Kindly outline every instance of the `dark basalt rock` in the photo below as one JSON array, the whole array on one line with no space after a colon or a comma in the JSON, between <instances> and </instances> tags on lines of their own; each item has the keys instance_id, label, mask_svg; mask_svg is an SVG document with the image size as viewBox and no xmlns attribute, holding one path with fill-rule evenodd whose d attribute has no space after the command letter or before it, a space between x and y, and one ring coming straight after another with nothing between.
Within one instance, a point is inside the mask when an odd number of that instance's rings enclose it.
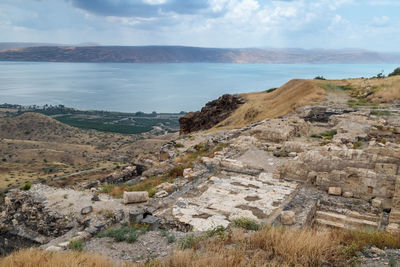
<instances>
[{"instance_id":1,"label":"dark basalt rock","mask_svg":"<svg viewBox=\"0 0 400 267\"><path fill-rule=\"evenodd\" d=\"M201 130L205 130L209 129L213 127L225 119L237 109L244 101L240 96L226 94L215 100L207 103L200 111L187 113L187 114L179 119L180 127L180 134L185 134Z\"/></svg>"}]
</instances>

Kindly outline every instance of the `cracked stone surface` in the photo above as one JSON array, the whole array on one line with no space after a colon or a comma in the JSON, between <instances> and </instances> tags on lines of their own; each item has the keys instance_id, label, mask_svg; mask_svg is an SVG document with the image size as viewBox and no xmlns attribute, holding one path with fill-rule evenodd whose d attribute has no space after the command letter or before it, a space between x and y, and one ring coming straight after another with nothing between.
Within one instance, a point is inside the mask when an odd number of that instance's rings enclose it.
<instances>
[{"instance_id":1,"label":"cracked stone surface","mask_svg":"<svg viewBox=\"0 0 400 267\"><path fill-rule=\"evenodd\" d=\"M272 211L279 207L285 198L297 187L297 183L274 179L271 174L263 172L258 177L243 175L234 175L225 177L213 176L198 188L200 192L198 196L190 197L182 197L178 200L181 205L173 207L173 214L179 221L192 225L194 230L203 231L213 228L219 225L227 226L231 220L240 217L246 217L258 220L266 219Z\"/></svg>"}]
</instances>

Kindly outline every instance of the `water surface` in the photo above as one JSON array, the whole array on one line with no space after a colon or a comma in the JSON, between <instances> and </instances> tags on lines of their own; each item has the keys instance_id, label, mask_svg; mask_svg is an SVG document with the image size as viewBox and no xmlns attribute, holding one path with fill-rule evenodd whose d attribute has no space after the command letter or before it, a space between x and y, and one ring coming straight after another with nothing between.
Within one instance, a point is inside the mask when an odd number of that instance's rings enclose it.
<instances>
[{"instance_id":1,"label":"water surface","mask_svg":"<svg viewBox=\"0 0 400 267\"><path fill-rule=\"evenodd\" d=\"M0 62L0 103L7 103L29 105L59 104L80 109L91 109L130 112L142 111L147 112L174 112L198 110L208 101L212 100L226 93L240 93L265 90L280 86L289 80L295 78L313 78L319 75L329 79L340 79L354 77L371 77L384 70L387 75L399 65L387 64L231 64L211 63L145 64L123 63L74 63L22 62Z\"/></svg>"}]
</instances>

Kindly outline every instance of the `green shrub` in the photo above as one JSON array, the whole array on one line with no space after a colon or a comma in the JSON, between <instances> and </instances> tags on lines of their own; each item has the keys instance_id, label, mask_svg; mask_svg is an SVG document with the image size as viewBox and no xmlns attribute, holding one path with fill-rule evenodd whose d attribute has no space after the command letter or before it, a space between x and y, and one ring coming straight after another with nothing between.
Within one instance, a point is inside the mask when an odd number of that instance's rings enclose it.
<instances>
[{"instance_id":1,"label":"green shrub","mask_svg":"<svg viewBox=\"0 0 400 267\"><path fill-rule=\"evenodd\" d=\"M323 137L321 135L313 133L313 134L310 135L310 137L315 138L321 139Z\"/></svg>"},{"instance_id":2,"label":"green shrub","mask_svg":"<svg viewBox=\"0 0 400 267\"><path fill-rule=\"evenodd\" d=\"M260 229L260 224L258 223L254 220L249 218L241 217L240 218L234 219L232 222L232 226L242 228L247 230L251 230L256 231Z\"/></svg>"},{"instance_id":3,"label":"green shrub","mask_svg":"<svg viewBox=\"0 0 400 267\"><path fill-rule=\"evenodd\" d=\"M105 237L109 237L113 238L116 242L120 242L125 241L129 243L134 243L140 235L146 233L149 229L148 227L144 225L139 225L131 226L123 225L125 226L117 227L113 227L105 231L98 234L97 237L100 238Z\"/></svg>"},{"instance_id":4,"label":"green shrub","mask_svg":"<svg viewBox=\"0 0 400 267\"><path fill-rule=\"evenodd\" d=\"M68 246L71 250L78 251L80 252L83 251L83 241L81 240L73 240L75 241L71 241Z\"/></svg>"},{"instance_id":5,"label":"green shrub","mask_svg":"<svg viewBox=\"0 0 400 267\"><path fill-rule=\"evenodd\" d=\"M336 136L337 132L336 130L329 130L331 131L327 131L320 134L320 136L324 137L328 139L332 139L335 134Z\"/></svg>"},{"instance_id":6,"label":"green shrub","mask_svg":"<svg viewBox=\"0 0 400 267\"><path fill-rule=\"evenodd\" d=\"M388 116L392 114L388 111L372 110L370 111L370 115L381 116Z\"/></svg>"},{"instance_id":7,"label":"green shrub","mask_svg":"<svg viewBox=\"0 0 400 267\"><path fill-rule=\"evenodd\" d=\"M30 190L31 186L31 183L25 183L25 184L21 189L26 191Z\"/></svg>"},{"instance_id":8,"label":"green shrub","mask_svg":"<svg viewBox=\"0 0 400 267\"><path fill-rule=\"evenodd\" d=\"M360 141L356 142L353 146L352 149L357 149L361 147L362 146L362 142Z\"/></svg>"},{"instance_id":9,"label":"green shrub","mask_svg":"<svg viewBox=\"0 0 400 267\"><path fill-rule=\"evenodd\" d=\"M317 76L313 79L316 80L327 80L322 76Z\"/></svg>"},{"instance_id":10,"label":"green shrub","mask_svg":"<svg viewBox=\"0 0 400 267\"><path fill-rule=\"evenodd\" d=\"M264 92L270 93L278 89L279 88L271 88L267 90Z\"/></svg>"},{"instance_id":11,"label":"green shrub","mask_svg":"<svg viewBox=\"0 0 400 267\"><path fill-rule=\"evenodd\" d=\"M193 248L194 244L197 242L195 236L194 238L194 234L190 234L188 235L179 241L178 246L178 248L183 249L181 250L186 249Z\"/></svg>"},{"instance_id":12,"label":"green shrub","mask_svg":"<svg viewBox=\"0 0 400 267\"><path fill-rule=\"evenodd\" d=\"M168 243L172 243L176 241L176 237L171 233L167 232L169 231L165 229L160 229L161 234L162 236L167 238Z\"/></svg>"},{"instance_id":13,"label":"green shrub","mask_svg":"<svg viewBox=\"0 0 400 267\"><path fill-rule=\"evenodd\" d=\"M340 85L342 86L338 86L338 90L339 89L346 91L350 91L354 89L349 85Z\"/></svg>"},{"instance_id":14,"label":"green shrub","mask_svg":"<svg viewBox=\"0 0 400 267\"><path fill-rule=\"evenodd\" d=\"M227 229L223 226L221 225L219 226L218 226L212 229L207 231L206 233L208 237L212 237L216 235L221 236L223 235L226 230Z\"/></svg>"},{"instance_id":15,"label":"green shrub","mask_svg":"<svg viewBox=\"0 0 400 267\"><path fill-rule=\"evenodd\" d=\"M396 68L393 72L388 75L390 77L391 76L400 75L400 67L398 68Z\"/></svg>"},{"instance_id":16,"label":"green shrub","mask_svg":"<svg viewBox=\"0 0 400 267\"><path fill-rule=\"evenodd\" d=\"M183 148L184 146L184 145L180 143L177 143L173 146L176 148Z\"/></svg>"}]
</instances>

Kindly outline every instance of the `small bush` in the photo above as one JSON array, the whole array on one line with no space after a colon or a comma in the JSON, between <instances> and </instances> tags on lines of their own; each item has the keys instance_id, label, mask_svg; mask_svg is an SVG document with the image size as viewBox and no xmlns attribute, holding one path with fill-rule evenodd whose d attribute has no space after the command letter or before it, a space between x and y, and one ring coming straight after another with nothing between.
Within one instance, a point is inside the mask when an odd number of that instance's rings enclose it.
<instances>
[{"instance_id":1,"label":"small bush","mask_svg":"<svg viewBox=\"0 0 400 267\"><path fill-rule=\"evenodd\" d=\"M194 235L195 234L190 234L188 235L179 241L178 246L178 248L183 250L185 249L189 249L194 247L194 245L197 241Z\"/></svg>"},{"instance_id":2,"label":"small bush","mask_svg":"<svg viewBox=\"0 0 400 267\"><path fill-rule=\"evenodd\" d=\"M25 184L21 189L25 191L27 191L31 189L31 183L25 183Z\"/></svg>"},{"instance_id":3,"label":"small bush","mask_svg":"<svg viewBox=\"0 0 400 267\"><path fill-rule=\"evenodd\" d=\"M370 115L381 116L389 116L392 114L388 111L383 111L375 110L371 110L370 113Z\"/></svg>"},{"instance_id":4,"label":"small bush","mask_svg":"<svg viewBox=\"0 0 400 267\"><path fill-rule=\"evenodd\" d=\"M322 76L317 76L313 79L316 80L327 80Z\"/></svg>"},{"instance_id":5,"label":"small bush","mask_svg":"<svg viewBox=\"0 0 400 267\"><path fill-rule=\"evenodd\" d=\"M353 145L352 149L358 149L362 146L362 142L360 141L359 141L354 144Z\"/></svg>"},{"instance_id":6,"label":"small bush","mask_svg":"<svg viewBox=\"0 0 400 267\"><path fill-rule=\"evenodd\" d=\"M349 85L340 85L342 86L338 86L337 88L345 91L350 91L354 89Z\"/></svg>"},{"instance_id":7,"label":"small bush","mask_svg":"<svg viewBox=\"0 0 400 267\"><path fill-rule=\"evenodd\" d=\"M328 139L332 139L335 134L336 136L337 132L336 130L329 130L331 131L327 131L320 134L320 136L324 137Z\"/></svg>"},{"instance_id":8,"label":"small bush","mask_svg":"<svg viewBox=\"0 0 400 267\"><path fill-rule=\"evenodd\" d=\"M313 133L313 134L310 135L310 137L315 138L321 139L323 137L321 135Z\"/></svg>"},{"instance_id":9,"label":"small bush","mask_svg":"<svg viewBox=\"0 0 400 267\"><path fill-rule=\"evenodd\" d=\"M125 226L118 227L114 227L107 230L98 234L97 237L100 238L105 237L109 237L113 238L116 242L120 242L125 241L129 243L134 243L140 235L145 233L150 229L146 226L142 225L129 226L125 225Z\"/></svg>"},{"instance_id":10,"label":"small bush","mask_svg":"<svg viewBox=\"0 0 400 267\"><path fill-rule=\"evenodd\" d=\"M183 175L184 168L181 164L175 166L168 172L168 176L171 177L175 178L176 177L182 177Z\"/></svg>"},{"instance_id":11,"label":"small bush","mask_svg":"<svg viewBox=\"0 0 400 267\"><path fill-rule=\"evenodd\" d=\"M400 67L398 68L396 68L393 72L388 75L389 77L392 76L400 75Z\"/></svg>"},{"instance_id":12,"label":"small bush","mask_svg":"<svg viewBox=\"0 0 400 267\"><path fill-rule=\"evenodd\" d=\"M256 231L260 229L260 224L258 224L255 220L248 218L242 217L240 218L234 219L232 222L232 226L242 228L247 230L251 230Z\"/></svg>"},{"instance_id":13,"label":"small bush","mask_svg":"<svg viewBox=\"0 0 400 267\"><path fill-rule=\"evenodd\" d=\"M184 145L180 143L177 143L173 146L176 148L183 148L184 146Z\"/></svg>"},{"instance_id":14,"label":"small bush","mask_svg":"<svg viewBox=\"0 0 400 267\"><path fill-rule=\"evenodd\" d=\"M220 225L221 226L217 226L217 227L210 230L206 233L208 237L212 237L216 235L219 236L223 236L225 231L226 231L226 228L224 226Z\"/></svg>"},{"instance_id":15,"label":"small bush","mask_svg":"<svg viewBox=\"0 0 400 267\"><path fill-rule=\"evenodd\" d=\"M278 89L279 88L271 88L267 90L264 92L270 93Z\"/></svg>"},{"instance_id":16,"label":"small bush","mask_svg":"<svg viewBox=\"0 0 400 267\"><path fill-rule=\"evenodd\" d=\"M73 240L75 241L71 241L68 246L71 250L78 251L80 252L83 251L83 241L81 240Z\"/></svg>"},{"instance_id":17,"label":"small bush","mask_svg":"<svg viewBox=\"0 0 400 267\"><path fill-rule=\"evenodd\" d=\"M167 232L169 231L165 229L161 229L160 231L162 236L167 238L168 243L172 243L176 241L176 237L171 233Z\"/></svg>"}]
</instances>

